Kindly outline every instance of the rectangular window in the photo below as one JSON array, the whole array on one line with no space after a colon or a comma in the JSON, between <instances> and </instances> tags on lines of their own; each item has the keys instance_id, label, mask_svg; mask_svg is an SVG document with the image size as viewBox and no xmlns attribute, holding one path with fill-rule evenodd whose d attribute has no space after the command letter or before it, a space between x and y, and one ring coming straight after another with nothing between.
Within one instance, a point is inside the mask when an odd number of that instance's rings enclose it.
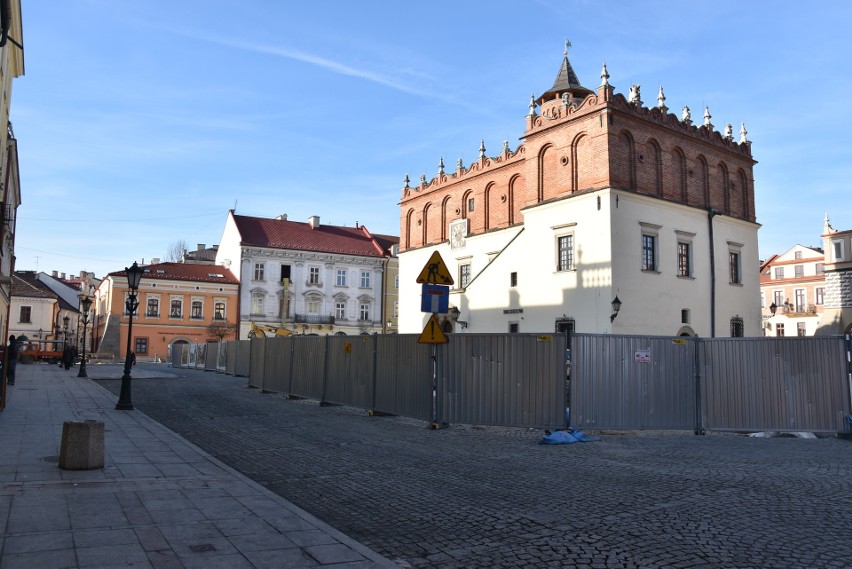
<instances>
[{"instance_id":1,"label":"rectangular window","mask_svg":"<svg viewBox=\"0 0 852 569\"><path fill-rule=\"evenodd\" d=\"M824 274L824 263L816 263L815 266L815 270L817 275L821 275Z\"/></svg>"},{"instance_id":2,"label":"rectangular window","mask_svg":"<svg viewBox=\"0 0 852 569\"><path fill-rule=\"evenodd\" d=\"M508 329L509 333L518 333L519 331L519 323L517 322L510 322L508 325Z\"/></svg>"},{"instance_id":3,"label":"rectangular window","mask_svg":"<svg viewBox=\"0 0 852 569\"><path fill-rule=\"evenodd\" d=\"M159 317L159 299L155 298L149 298L147 300L146 317Z\"/></svg>"},{"instance_id":4,"label":"rectangular window","mask_svg":"<svg viewBox=\"0 0 852 569\"><path fill-rule=\"evenodd\" d=\"M214 305L214 320L225 320L225 303L221 302L216 302Z\"/></svg>"},{"instance_id":5,"label":"rectangular window","mask_svg":"<svg viewBox=\"0 0 852 569\"><path fill-rule=\"evenodd\" d=\"M308 313L313 314L318 314L320 309L320 301L315 300L311 300L307 302L307 309Z\"/></svg>"},{"instance_id":6,"label":"rectangular window","mask_svg":"<svg viewBox=\"0 0 852 569\"><path fill-rule=\"evenodd\" d=\"M806 323L804 322L798 322L797 325L797 336L801 337L806 336Z\"/></svg>"},{"instance_id":7,"label":"rectangular window","mask_svg":"<svg viewBox=\"0 0 852 569\"><path fill-rule=\"evenodd\" d=\"M368 271L361 271L360 278L360 288L371 288L371 273Z\"/></svg>"},{"instance_id":8,"label":"rectangular window","mask_svg":"<svg viewBox=\"0 0 852 569\"><path fill-rule=\"evenodd\" d=\"M398 301L394 301L393 306L393 316L394 318L398 318L399 312L399 303Z\"/></svg>"},{"instance_id":9,"label":"rectangular window","mask_svg":"<svg viewBox=\"0 0 852 569\"><path fill-rule=\"evenodd\" d=\"M819 287L815 289L815 304L818 305L823 305L824 303L824 289L823 287Z\"/></svg>"},{"instance_id":10,"label":"rectangular window","mask_svg":"<svg viewBox=\"0 0 852 569\"><path fill-rule=\"evenodd\" d=\"M397 273L394 277L394 287L395 289L399 289L399 276Z\"/></svg>"},{"instance_id":11,"label":"rectangular window","mask_svg":"<svg viewBox=\"0 0 852 569\"><path fill-rule=\"evenodd\" d=\"M511 272L510 275L510 287L516 287L517 285L517 272Z\"/></svg>"},{"instance_id":12,"label":"rectangular window","mask_svg":"<svg viewBox=\"0 0 852 569\"><path fill-rule=\"evenodd\" d=\"M740 253L731 251L729 254L729 268L730 284L741 284L740 265Z\"/></svg>"},{"instance_id":13,"label":"rectangular window","mask_svg":"<svg viewBox=\"0 0 852 569\"><path fill-rule=\"evenodd\" d=\"M470 281L471 269L470 264L464 264L459 266L459 288L466 288Z\"/></svg>"},{"instance_id":14,"label":"rectangular window","mask_svg":"<svg viewBox=\"0 0 852 569\"><path fill-rule=\"evenodd\" d=\"M656 262L656 236L647 234L642 234L642 270L649 271L656 271L657 267Z\"/></svg>"},{"instance_id":15,"label":"rectangular window","mask_svg":"<svg viewBox=\"0 0 852 569\"><path fill-rule=\"evenodd\" d=\"M320 283L320 267L309 267L309 284L315 285Z\"/></svg>"},{"instance_id":16,"label":"rectangular window","mask_svg":"<svg viewBox=\"0 0 852 569\"><path fill-rule=\"evenodd\" d=\"M346 302L335 302L335 318L339 320L345 320L346 316Z\"/></svg>"},{"instance_id":17,"label":"rectangular window","mask_svg":"<svg viewBox=\"0 0 852 569\"><path fill-rule=\"evenodd\" d=\"M690 248L690 244L686 242L678 242L677 247L678 276L685 277L691 277Z\"/></svg>"},{"instance_id":18,"label":"rectangular window","mask_svg":"<svg viewBox=\"0 0 852 569\"><path fill-rule=\"evenodd\" d=\"M779 323L777 324L776 325L776 336L781 337L785 336L785 328L783 323Z\"/></svg>"},{"instance_id":19,"label":"rectangular window","mask_svg":"<svg viewBox=\"0 0 852 569\"><path fill-rule=\"evenodd\" d=\"M468 211L469 213L474 211L475 203L474 198L469 198L468 201Z\"/></svg>"},{"instance_id":20,"label":"rectangular window","mask_svg":"<svg viewBox=\"0 0 852 569\"><path fill-rule=\"evenodd\" d=\"M736 317L731 319L730 325L731 337L744 337L744 329L743 318Z\"/></svg>"},{"instance_id":21,"label":"rectangular window","mask_svg":"<svg viewBox=\"0 0 852 569\"><path fill-rule=\"evenodd\" d=\"M170 317L175 318L180 318L182 315L182 301L176 299L171 301L170 310Z\"/></svg>"},{"instance_id":22,"label":"rectangular window","mask_svg":"<svg viewBox=\"0 0 852 569\"><path fill-rule=\"evenodd\" d=\"M784 292L780 290L773 291L773 302L779 309L783 305L784 301L784 295L783 297Z\"/></svg>"},{"instance_id":23,"label":"rectangular window","mask_svg":"<svg viewBox=\"0 0 852 569\"><path fill-rule=\"evenodd\" d=\"M565 235L557 238L558 259L557 262L557 271L569 271L574 270L573 235Z\"/></svg>"},{"instance_id":24,"label":"rectangular window","mask_svg":"<svg viewBox=\"0 0 852 569\"><path fill-rule=\"evenodd\" d=\"M833 247L833 254L834 252L833 259L835 261L842 261L844 257L844 245L843 241L837 240L839 241L833 241L832 245Z\"/></svg>"},{"instance_id":25,"label":"rectangular window","mask_svg":"<svg viewBox=\"0 0 852 569\"><path fill-rule=\"evenodd\" d=\"M148 355L148 337L135 337L135 355Z\"/></svg>"},{"instance_id":26,"label":"rectangular window","mask_svg":"<svg viewBox=\"0 0 852 569\"><path fill-rule=\"evenodd\" d=\"M359 320L364 321L370 321L370 305L367 303L361 303L360 306L359 316Z\"/></svg>"},{"instance_id":27,"label":"rectangular window","mask_svg":"<svg viewBox=\"0 0 852 569\"><path fill-rule=\"evenodd\" d=\"M191 319L202 319L203 315L203 305L201 301L194 300L191 304Z\"/></svg>"},{"instance_id":28,"label":"rectangular window","mask_svg":"<svg viewBox=\"0 0 852 569\"><path fill-rule=\"evenodd\" d=\"M21 306L19 316L19 323L31 323L31 306Z\"/></svg>"},{"instance_id":29,"label":"rectangular window","mask_svg":"<svg viewBox=\"0 0 852 569\"><path fill-rule=\"evenodd\" d=\"M804 275L804 266L802 265L795 265L794 268L794 273L795 277L803 277Z\"/></svg>"},{"instance_id":30,"label":"rectangular window","mask_svg":"<svg viewBox=\"0 0 852 569\"><path fill-rule=\"evenodd\" d=\"M265 272L265 263L255 263L254 268L254 281L263 281Z\"/></svg>"},{"instance_id":31,"label":"rectangular window","mask_svg":"<svg viewBox=\"0 0 852 569\"><path fill-rule=\"evenodd\" d=\"M802 313L806 312L806 297L804 289L797 289L794 291L795 303L795 311L798 313Z\"/></svg>"},{"instance_id":32,"label":"rectangular window","mask_svg":"<svg viewBox=\"0 0 852 569\"><path fill-rule=\"evenodd\" d=\"M290 280L291 278L291 266L289 265L282 265L281 268L281 281Z\"/></svg>"},{"instance_id":33,"label":"rectangular window","mask_svg":"<svg viewBox=\"0 0 852 569\"><path fill-rule=\"evenodd\" d=\"M775 273L775 279L783 279L784 277L784 267L775 267L774 271Z\"/></svg>"},{"instance_id":34,"label":"rectangular window","mask_svg":"<svg viewBox=\"0 0 852 569\"><path fill-rule=\"evenodd\" d=\"M797 261L798 260L802 259L803 256L802 251L797 251L794 253L794 257Z\"/></svg>"},{"instance_id":35,"label":"rectangular window","mask_svg":"<svg viewBox=\"0 0 852 569\"><path fill-rule=\"evenodd\" d=\"M690 320L690 310L688 309L682 309L681 312L681 320L682 324L689 324Z\"/></svg>"},{"instance_id":36,"label":"rectangular window","mask_svg":"<svg viewBox=\"0 0 852 569\"><path fill-rule=\"evenodd\" d=\"M251 310L251 314L257 316L264 314L263 297L258 295L252 297L251 301L252 303Z\"/></svg>"},{"instance_id":37,"label":"rectangular window","mask_svg":"<svg viewBox=\"0 0 852 569\"><path fill-rule=\"evenodd\" d=\"M347 286L347 269L338 269L336 273L336 280L335 282L336 286L340 286L343 287Z\"/></svg>"}]
</instances>

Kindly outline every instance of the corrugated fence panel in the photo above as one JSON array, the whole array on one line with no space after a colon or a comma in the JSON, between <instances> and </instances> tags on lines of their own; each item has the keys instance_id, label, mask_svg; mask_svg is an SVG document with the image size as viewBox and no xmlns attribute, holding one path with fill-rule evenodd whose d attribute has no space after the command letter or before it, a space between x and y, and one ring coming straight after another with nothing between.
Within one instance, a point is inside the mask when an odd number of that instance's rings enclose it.
<instances>
[{"instance_id":1,"label":"corrugated fence panel","mask_svg":"<svg viewBox=\"0 0 852 569\"><path fill-rule=\"evenodd\" d=\"M207 343L207 355L204 369L207 371L215 371L217 368L218 353L221 345L220 343L209 342L211 343Z\"/></svg>"},{"instance_id":2,"label":"corrugated fence panel","mask_svg":"<svg viewBox=\"0 0 852 569\"><path fill-rule=\"evenodd\" d=\"M577 428L612 429L693 429L697 425L695 397L696 389L694 374L695 340L688 338L575 334L572 339L571 410L571 425Z\"/></svg>"},{"instance_id":3,"label":"corrugated fence panel","mask_svg":"<svg viewBox=\"0 0 852 569\"><path fill-rule=\"evenodd\" d=\"M267 339L255 337L248 340L250 345L249 356L248 385L263 390L266 379L265 378L265 356L267 343Z\"/></svg>"},{"instance_id":4,"label":"corrugated fence panel","mask_svg":"<svg viewBox=\"0 0 852 569\"><path fill-rule=\"evenodd\" d=\"M433 381L432 346L418 343L419 335L405 334L376 336L377 348L373 410L380 412L410 417L426 421L432 421Z\"/></svg>"},{"instance_id":5,"label":"corrugated fence panel","mask_svg":"<svg viewBox=\"0 0 852 569\"><path fill-rule=\"evenodd\" d=\"M372 393L376 354L377 335L370 336L327 336L328 366L323 401L369 409Z\"/></svg>"},{"instance_id":6,"label":"corrugated fence panel","mask_svg":"<svg viewBox=\"0 0 852 569\"><path fill-rule=\"evenodd\" d=\"M204 369L206 365L207 349L207 343L200 343L196 345L196 358L195 369Z\"/></svg>"},{"instance_id":7,"label":"corrugated fence panel","mask_svg":"<svg viewBox=\"0 0 852 569\"><path fill-rule=\"evenodd\" d=\"M291 357L292 357L292 339L287 337L275 337L265 339L264 370L263 391L279 393L286 393L288 383Z\"/></svg>"},{"instance_id":8,"label":"corrugated fence panel","mask_svg":"<svg viewBox=\"0 0 852 569\"><path fill-rule=\"evenodd\" d=\"M174 344L171 349L171 366L174 368L180 368L183 357L183 344Z\"/></svg>"},{"instance_id":9,"label":"corrugated fence panel","mask_svg":"<svg viewBox=\"0 0 852 569\"><path fill-rule=\"evenodd\" d=\"M228 353L231 342L227 341L219 344L219 346L216 361L216 371L223 373L227 372Z\"/></svg>"},{"instance_id":10,"label":"corrugated fence panel","mask_svg":"<svg viewBox=\"0 0 852 569\"><path fill-rule=\"evenodd\" d=\"M450 335L450 343L438 346L438 422L550 428L565 427L565 374L564 359L566 340L562 335L480 334Z\"/></svg>"},{"instance_id":11,"label":"corrugated fence panel","mask_svg":"<svg viewBox=\"0 0 852 569\"><path fill-rule=\"evenodd\" d=\"M251 346L251 340L241 340L236 343L234 376L248 377L250 370Z\"/></svg>"},{"instance_id":12,"label":"corrugated fence panel","mask_svg":"<svg viewBox=\"0 0 852 569\"><path fill-rule=\"evenodd\" d=\"M291 338L294 342L292 368L288 393L299 397L322 400L323 390L323 383L326 361L326 341L324 336L299 336Z\"/></svg>"},{"instance_id":13,"label":"corrugated fence panel","mask_svg":"<svg viewBox=\"0 0 852 569\"><path fill-rule=\"evenodd\" d=\"M704 341L702 353L704 393L702 406L706 428L716 430L842 432L849 429L844 420L850 410L850 397L847 377L845 340L841 337L813 337L809 338L718 338Z\"/></svg>"},{"instance_id":14,"label":"corrugated fence panel","mask_svg":"<svg viewBox=\"0 0 852 569\"><path fill-rule=\"evenodd\" d=\"M237 356L239 341L232 341L228 343L226 355L226 359L225 363L226 367L225 372L228 374L233 376L236 375Z\"/></svg>"}]
</instances>

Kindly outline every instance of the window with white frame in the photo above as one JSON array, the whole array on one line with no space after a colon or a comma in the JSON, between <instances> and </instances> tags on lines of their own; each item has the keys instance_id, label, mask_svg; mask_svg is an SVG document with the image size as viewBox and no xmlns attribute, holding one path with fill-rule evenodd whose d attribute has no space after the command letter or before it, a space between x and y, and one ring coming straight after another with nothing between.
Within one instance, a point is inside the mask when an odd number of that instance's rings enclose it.
<instances>
[{"instance_id":1,"label":"window with white frame","mask_svg":"<svg viewBox=\"0 0 852 569\"><path fill-rule=\"evenodd\" d=\"M657 243L657 237L658 236L644 233L642 235L642 270L647 271L656 271L657 269L656 251Z\"/></svg>"},{"instance_id":2,"label":"window with white frame","mask_svg":"<svg viewBox=\"0 0 852 569\"><path fill-rule=\"evenodd\" d=\"M806 303L806 294L805 289L799 288L801 289L795 289L794 293L795 303L795 312L800 313L805 313L807 308Z\"/></svg>"},{"instance_id":3,"label":"window with white frame","mask_svg":"<svg viewBox=\"0 0 852 569\"><path fill-rule=\"evenodd\" d=\"M370 321L370 304L365 302L361 302L359 309L359 320L364 321Z\"/></svg>"},{"instance_id":4,"label":"window with white frame","mask_svg":"<svg viewBox=\"0 0 852 569\"><path fill-rule=\"evenodd\" d=\"M399 276L397 273L394 277L394 288L397 289L399 288Z\"/></svg>"},{"instance_id":5,"label":"window with white frame","mask_svg":"<svg viewBox=\"0 0 852 569\"><path fill-rule=\"evenodd\" d=\"M309 284L316 285L320 283L320 267L309 267Z\"/></svg>"},{"instance_id":6,"label":"window with white frame","mask_svg":"<svg viewBox=\"0 0 852 569\"><path fill-rule=\"evenodd\" d=\"M31 323L32 306L21 306L19 313L19 323Z\"/></svg>"},{"instance_id":7,"label":"window with white frame","mask_svg":"<svg viewBox=\"0 0 852 569\"><path fill-rule=\"evenodd\" d=\"M471 267L470 263L466 263L459 265L459 288L465 288L469 284L471 275Z\"/></svg>"},{"instance_id":8,"label":"window with white frame","mask_svg":"<svg viewBox=\"0 0 852 569\"><path fill-rule=\"evenodd\" d=\"M146 311L146 316L154 318L159 317L159 298L150 298L150 296L147 300Z\"/></svg>"},{"instance_id":9,"label":"window with white frame","mask_svg":"<svg viewBox=\"0 0 852 569\"><path fill-rule=\"evenodd\" d=\"M677 244L677 267L679 277L692 277L691 258L691 248L689 242L679 241Z\"/></svg>"},{"instance_id":10,"label":"window with white frame","mask_svg":"<svg viewBox=\"0 0 852 569\"><path fill-rule=\"evenodd\" d=\"M836 240L832 242L833 255L833 259L835 262L843 260L845 255L844 246L844 242L841 240Z\"/></svg>"},{"instance_id":11,"label":"window with white frame","mask_svg":"<svg viewBox=\"0 0 852 569\"><path fill-rule=\"evenodd\" d=\"M825 291L824 287L819 287L815 288L815 304L818 305L824 305L824 291Z\"/></svg>"},{"instance_id":12,"label":"window with white frame","mask_svg":"<svg viewBox=\"0 0 852 569\"><path fill-rule=\"evenodd\" d=\"M214 320L225 320L225 316L226 308L225 303L221 301L216 301L214 304Z\"/></svg>"},{"instance_id":13,"label":"window with white frame","mask_svg":"<svg viewBox=\"0 0 852 569\"><path fill-rule=\"evenodd\" d=\"M781 337L785 336L785 327L784 323L778 323L775 325L776 329L776 336Z\"/></svg>"},{"instance_id":14,"label":"window with white frame","mask_svg":"<svg viewBox=\"0 0 852 569\"><path fill-rule=\"evenodd\" d=\"M806 336L806 323L804 322L797 322L797 336L801 337Z\"/></svg>"},{"instance_id":15,"label":"window with white frame","mask_svg":"<svg viewBox=\"0 0 852 569\"><path fill-rule=\"evenodd\" d=\"M821 275L824 274L824 263L816 263L815 266L815 271L817 275Z\"/></svg>"},{"instance_id":16,"label":"window with white frame","mask_svg":"<svg viewBox=\"0 0 852 569\"><path fill-rule=\"evenodd\" d=\"M728 263L729 275L729 283L733 285L742 285L741 249L743 245L729 241L728 243L729 249Z\"/></svg>"},{"instance_id":17,"label":"window with white frame","mask_svg":"<svg viewBox=\"0 0 852 569\"><path fill-rule=\"evenodd\" d=\"M785 278L784 277L784 267L775 267L774 270L774 274L775 274L774 278L777 280Z\"/></svg>"},{"instance_id":18,"label":"window with white frame","mask_svg":"<svg viewBox=\"0 0 852 569\"><path fill-rule=\"evenodd\" d=\"M371 288L371 272L367 271L361 271L360 276L360 288Z\"/></svg>"},{"instance_id":19,"label":"window with white frame","mask_svg":"<svg viewBox=\"0 0 852 569\"><path fill-rule=\"evenodd\" d=\"M251 297L251 314L254 316L260 316L264 314L264 297L262 293L253 293Z\"/></svg>"},{"instance_id":20,"label":"window with white frame","mask_svg":"<svg viewBox=\"0 0 852 569\"><path fill-rule=\"evenodd\" d=\"M335 304L335 318L338 320L346 320L346 301L337 301Z\"/></svg>"},{"instance_id":21,"label":"window with white frame","mask_svg":"<svg viewBox=\"0 0 852 569\"><path fill-rule=\"evenodd\" d=\"M320 310L320 306L321 304L319 300L313 299L307 301L307 309L308 313L313 314L318 314Z\"/></svg>"},{"instance_id":22,"label":"window with white frame","mask_svg":"<svg viewBox=\"0 0 852 569\"><path fill-rule=\"evenodd\" d=\"M336 274L336 278L335 285L343 287L347 286L347 269L337 269Z\"/></svg>"},{"instance_id":23,"label":"window with white frame","mask_svg":"<svg viewBox=\"0 0 852 569\"><path fill-rule=\"evenodd\" d=\"M170 310L169 314L170 318L182 318L182 303L183 303L182 299L172 299L170 303Z\"/></svg>"},{"instance_id":24,"label":"window with white frame","mask_svg":"<svg viewBox=\"0 0 852 569\"><path fill-rule=\"evenodd\" d=\"M263 281L265 277L265 263L260 262L254 264L254 273L253 280L258 281Z\"/></svg>"},{"instance_id":25,"label":"window with white frame","mask_svg":"<svg viewBox=\"0 0 852 569\"><path fill-rule=\"evenodd\" d=\"M798 260L802 259L803 255L802 251L795 251L794 256L795 259Z\"/></svg>"},{"instance_id":26,"label":"window with white frame","mask_svg":"<svg viewBox=\"0 0 852 569\"><path fill-rule=\"evenodd\" d=\"M193 299L191 303L191 319L203 319L203 302L200 300Z\"/></svg>"},{"instance_id":27,"label":"window with white frame","mask_svg":"<svg viewBox=\"0 0 852 569\"><path fill-rule=\"evenodd\" d=\"M798 278L803 277L804 275L804 266L800 264L794 266L794 276Z\"/></svg>"},{"instance_id":28,"label":"window with white frame","mask_svg":"<svg viewBox=\"0 0 852 569\"><path fill-rule=\"evenodd\" d=\"M573 234L566 235L557 236L557 271L570 271L574 270L574 245Z\"/></svg>"}]
</instances>

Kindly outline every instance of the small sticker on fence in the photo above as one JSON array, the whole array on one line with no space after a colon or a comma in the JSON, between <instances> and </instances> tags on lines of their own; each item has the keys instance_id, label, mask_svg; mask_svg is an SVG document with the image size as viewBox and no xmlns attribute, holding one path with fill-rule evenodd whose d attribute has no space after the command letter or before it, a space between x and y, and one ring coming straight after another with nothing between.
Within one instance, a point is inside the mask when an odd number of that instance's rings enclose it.
<instances>
[{"instance_id":1,"label":"small sticker on fence","mask_svg":"<svg viewBox=\"0 0 852 569\"><path fill-rule=\"evenodd\" d=\"M686 344L686 340L685 339L677 338L675 339L673 339L672 342L674 344L682 345Z\"/></svg>"},{"instance_id":2,"label":"small sticker on fence","mask_svg":"<svg viewBox=\"0 0 852 569\"><path fill-rule=\"evenodd\" d=\"M537 341L542 342L551 342L552 340L552 336L548 335L540 335L537 337Z\"/></svg>"},{"instance_id":3,"label":"small sticker on fence","mask_svg":"<svg viewBox=\"0 0 852 569\"><path fill-rule=\"evenodd\" d=\"M348 342L343 344L343 351L348 354L351 353L352 348L352 344Z\"/></svg>"},{"instance_id":4,"label":"small sticker on fence","mask_svg":"<svg viewBox=\"0 0 852 569\"><path fill-rule=\"evenodd\" d=\"M651 353L650 349L641 349L635 351L635 363L651 363Z\"/></svg>"}]
</instances>

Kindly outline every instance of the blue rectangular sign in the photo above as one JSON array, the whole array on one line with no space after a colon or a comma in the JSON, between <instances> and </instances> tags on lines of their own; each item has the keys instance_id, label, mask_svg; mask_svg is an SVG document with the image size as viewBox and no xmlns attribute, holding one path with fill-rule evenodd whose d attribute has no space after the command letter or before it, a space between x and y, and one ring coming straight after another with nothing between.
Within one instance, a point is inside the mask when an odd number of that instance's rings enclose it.
<instances>
[{"instance_id":1,"label":"blue rectangular sign","mask_svg":"<svg viewBox=\"0 0 852 569\"><path fill-rule=\"evenodd\" d=\"M437 314L437 313L444 314L448 313L449 301L449 286L429 284L422 284L422 291L421 312Z\"/></svg>"}]
</instances>

